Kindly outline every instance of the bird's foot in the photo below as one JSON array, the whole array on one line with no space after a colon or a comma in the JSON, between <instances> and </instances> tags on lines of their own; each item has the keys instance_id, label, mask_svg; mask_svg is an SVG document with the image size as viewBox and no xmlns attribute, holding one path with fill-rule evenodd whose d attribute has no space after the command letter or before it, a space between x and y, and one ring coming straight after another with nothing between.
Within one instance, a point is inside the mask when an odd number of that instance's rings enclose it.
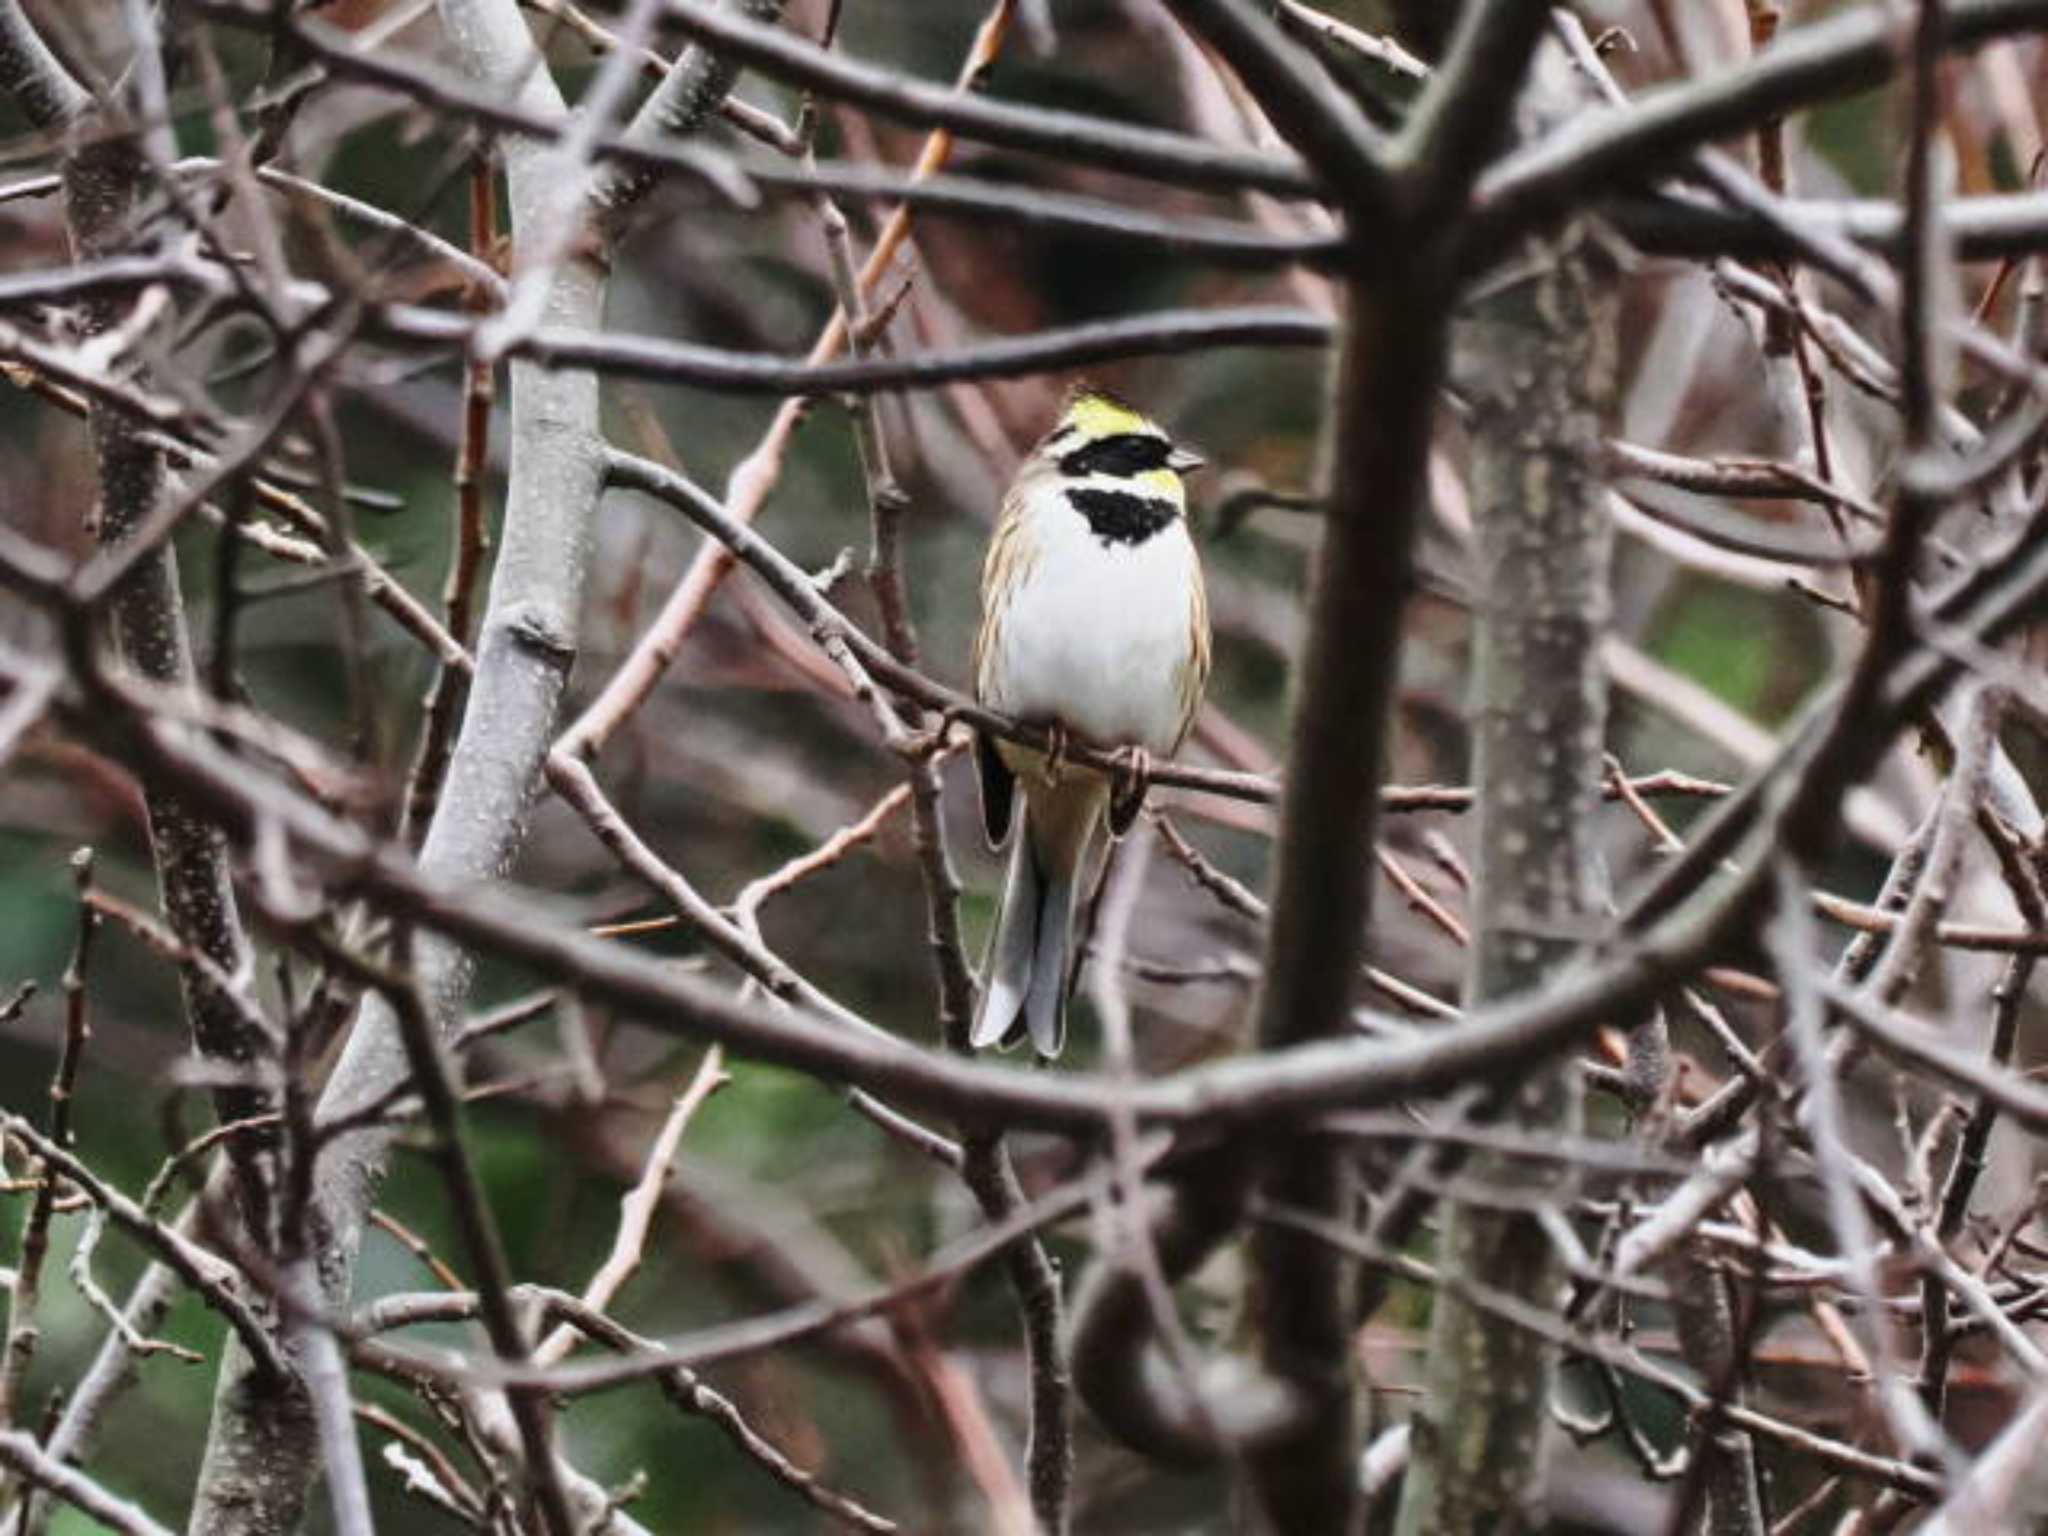
<instances>
[{"instance_id":1,"label":"bird's foot","mask_svg":"<svg viewBox=\"0 0 2048 1536\"><path fill-rule=\"evenodd\" d=\"M1152 773L1152 756L1145 748L1133 745L1119 750L1115 755L1115 766L1112 773L1108 816L1111 833L1120 838L1134 821L1149 791Z\"/></svg>"}]
</instances>

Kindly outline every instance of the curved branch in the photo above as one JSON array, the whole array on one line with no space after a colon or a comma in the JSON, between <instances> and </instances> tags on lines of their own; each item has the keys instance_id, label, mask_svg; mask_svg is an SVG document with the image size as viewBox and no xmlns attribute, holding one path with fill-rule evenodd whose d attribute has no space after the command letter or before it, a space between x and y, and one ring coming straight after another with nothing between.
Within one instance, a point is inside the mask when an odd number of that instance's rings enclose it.
<instances>
[{"instance_id":1,"label":"curved branch","mask_svg":"<svg viewBox=\"0 0 2048 1536\"><path fill-rule=\"evenodd\" d=\"M1433 73L1400 142L1401 166L1413 185L1417 225L1427 228L1463 207L1474 181L1511 127L1521 83L1549 18L1549 7L1517 0L1470 0L1462 6L1444 65Z\"/></svg>"},{"instance_id":2,"label":"curved branch","mask_svg":"<svg viewBox=\"0 0 2048 1536\"><path fill-rule=\"evenodd\" d=\"M41 1449L31 1435L17 1431L0 1432L0 1462L31 1486L47 1489L57 1499L76 1508L96 1522L124 1536L171 1536L170 1530L156 1521L137 1505L127 1502Z\"/></svg>"},{"instance_id":3,"label":"curved branch","mask_svg":"<svg viewBox=\"0 0 2048 1536\"><path fill-rule=\"evenodd\" d=\"M792 395L925 388L962 380L1007 377L1080 367L1130 357L1167 355L1232 346L1321 347L1331 340L1330 321L1311 311L1276 305L1210 310L1182 310L1079 325L990 340L948 352L818 363L649 336L618 336L580 325L548 325L513 340L508 352L550 369L587 369L604 374L713 388L735 394ZM448 311L389 305L379 312L377 325L387 337L466 347L482 322Z\"/></svg>"},{"instance_id":4,"label":"curved branch","mask_svg":"<svg viewBox=\"0 0 2048 1536\"><path fill-rule=\"evenodd\" d=\"M16 103L25 118L40 131L57 130L90 107L91 98L46 45L21 8L20 0L0 0L0 90Z\"/></svg>"},{"instance_id":5,"label":"curved branch","mask_svg":"<svg viewBox=\"0 0 2048 1536\"><path fill-rule=\"evenodd\" d=\"M1891 78L1899 62L1897 22L1882 7L1855 7L1816 23L1779 33L1770 49L1719 75L1645 92L1628 106L1604 112L1582 112L1538 141L1501 161L1478 181L1472 240L1476 248L1497 252L1517 235L1556 217L1592 191L1637 183L1670 169L1688 152L1818 101L1868 88ZM1946 14L1941 46L1952 51L1998 37L2048 25L2048 0L1958 0Z\"/></svg>"},{"instance_id":6,"label":"curved branch","mask_svg":"<svg viewBox=\"0 0 2048 1536\"><path fill-rule=\"evenodd\" d=\"M1918 649L1859 692L1869 707L1847 716L1837 689L1745 793L1730 800L1632 903L1620 938L1605 957L1561 977L1545 992L1472 1011L1465 1026L1447 1033L1330 1041L1216 1063L1141 1084L1083 1073L1058 1076L959 1060L781 1011L752 1007L661 962L572 929L535 922L531 900L493 886L435 878L392 845L378 843L184 725L154 717L146 700L131 694L120 709L66 707L66 724L89 737L113 739L162 768L242 838L264 823L338 871L389 911L483 951L505 956L653 1027L832 1080L877 1089L910 1106L1086 1138L1106 1136L1113 1113L1214 1135L1319 1111L1380 1106L1482 1078L1581 1038L1603 1021L1641 1007L1738 936L1768 895L1768 862L1746 861L1747 873L1720 890L1701 892L1700 872L1743 850L1742 830L1753 827L1748 852L1761 854L1811 822L1812 803L1862 767L1882 740L1881 728L1917 706L1958 668L1948 655ZM2048 547L1962 580L1922 617L1991 639L2027 619L2048 586ZM2032 1108L2014 1103L2010 1112L2032 1124Z\"/></svg>"},{"instance_id":7,"label":"curved branch","mask_svg":"<svg viewBox=\"0 0 2048 1536\"><path fill-rule=\"evenodd\" d=\"M963 175L934 175L920 179L895 171L852 162L823 161L798 168L749 159L738 165L739 174L766 190L802 195L826 192L838 197L906 204L924 215L971 219L1150 249L1219 266L1255 269L1295 263L1327 268L1339 259L1342 242L1334 235L1271 232L1247 221L1175 214L1164 216L1127 203L1018 182L1000 182Z\"/></svg>"},{"instance_id":8,"label":"curved branch","mask_svg":"<svg viewBox=\"0 0 2048 1536\"><path fill-rule=\"evenodd\" d=\"M750 1005L653 957L569 928L535 922L532 900L511 888L439 878L422 871L398 846L379 843L181 725L151 720L136 748L163 765L244 836L266 821L384 910L469 947L509 959L664 1033L726 1045L739 1054L834 1081L879 1089L906 1106L1083 1138L1106 1136L1113 1114L1128 1109L1139 1121L1218 1134L1326 1109L1374 1107L1438 1091L1561 1045L1660 992L1673 978L1715 951L1755 906L1749 888L1733 887L1699 912L1684 911L1621 952L1566 979L1542 996L1478 1011L1457 1031L1324 1041L1267 1055L1233 1059L1143 1083L1085 1073L1058 1075L966 1061L791 1012ZM109 725L67 711L68 726L96 736Z\"/></svg>"},{"instance_id":9,"label":"curved branch","mask_svg":"<svg viewBox=\"0 0 2048 1536\"><path fill-rule=\"evenodd\" d=\"M1300 149L1353 221L1365 226L1393 215L1399 194L1382 135L1319 62L1243 0L1173 0L1173 10L1226 59L1285 139Z\"/></svg>"},{"instance_id":10,"label":"curved branch","mask_svg":"<svg viewBox=\"0 0 2048 1536\"><path fill-rule=\"evenodd\" d=\"M906 79L894 72L859 63L694 0L667 0L667 20L682 33L770 76L828 98L848 101L910 126L945 127L978 141L1047 154L1067 164L1096 164L1121 172L1194 187L1258 190L1285 196L1315 197L1320 189L1308 169L1290 158L1219 145L1177 133L1115 123L1095 117L957 94L947 87Z\"/></svg>"},{"instance_id":11,"label":"curved branch","mask_svg":"<svg viewBox=\"0 0 2048 1536\"><path fill-rule=\"evenodd\" d=\"M1607 203L1602 210L1631 243L1648 254L1699 259L1727 256L1742 259L1804 260L1808 251L1770 221L1743 210L1667 191L1657 196L1626 196ZM1946 201L1940 210L1941 231L1961 261L2015 260L2048 249L2048 192L1982 194ZM1894 199L1865 198L1840 200L1786 199L1778 206L1784 222L1824 240L1844 241L1882 253L1898 249L1906 228L1903 207Z\"/></svg>"},{"instance_id":12,"label":"curved branch","mask_svg":"<svg viewBox=\"0 0 2048 1536\"><path fill-rule=\"evenodd\" d=\"M981 142L1048 155L1064 164L1091 164L1178 185L1221 190L1254 189L1282 196L1313 198L1321 192L1309 169L1291 158L1213 144L1190 135L967 94L845 58L745 17L687 0L667 0L667 23L730 61L829 99L847 101L902 124L946 129ZM292 24L294 36L335 70L391 86L524 133L536 114L516 111L409 63L359 51L337 30L299 17ZM204 14L244 25L269 24L269 8L243 0L196 0ZM691 168L721 181L711 157L696 156ZM601 145L606 153L621 154L633 147L612 140Z\"/></svg>"}]
</instances>

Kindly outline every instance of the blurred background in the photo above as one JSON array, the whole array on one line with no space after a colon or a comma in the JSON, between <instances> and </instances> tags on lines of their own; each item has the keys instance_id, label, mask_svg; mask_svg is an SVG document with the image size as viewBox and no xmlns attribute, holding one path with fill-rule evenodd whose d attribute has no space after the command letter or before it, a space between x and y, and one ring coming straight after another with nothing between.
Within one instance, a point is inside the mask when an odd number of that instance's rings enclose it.
<instances>
[{"instance_id":1,"label":"blurred background","mask_svg":"<svg viewBox=\"0 0 2048 1536\"><path fill-rule=\"evenodd\" d=\"M899 1277L980 1218L959 1183L803 1077L738 1061L687 1132L645 1262L614 1310L641 1333L671 1333ZM742 574L724 582L655 696L596 762L600 780L641 835L718 902L864 816L899 783L899 765L766 592ZM1259 498L1315 493L1325 362L1313 351L1229 350L1095 370L1210 459L1193 490L1216 627L1217 667L1190 761L1275 770L1318 519ZM1623 482L1615 586L1613 753L1623 766L1736 781L1854 640L1855 623L1780 567L1705 549L1657 517L1686 493ZM989 1270L933 1301L921 1326L869 1322L708 1374L791 1458L918 1530L975 1530L983 1507L961 1449L976 1417L1016 1463L1022 1366L1008 1291ZM519 1277L578 1290L609 1245L622 1194L699 1052L592 1016L601 1085L577 1068L552 1010L468 1053L475 1146ZM103 885L153 906L138 788L118 765L46 729L0 769L0 996L33 979L40 994L0 1035L0 1104L40 1116L59 1032L60 980L78 923L67 860L89 845ZM906 353L1137 311L1261 301L1331 309L1330 289L1307 271L1242 274L1015 229L921 216L884 292L909 284L889 339ZM798 356L834 308L818 215L799 198L746 214L674 185L641 208L610 293L615 328ZM883 416L907 491L912 594L928 672L965 687L981 552L1003 486L1074 380L1060 376L884 397ZM1770 382L1755 321L1697 264L1638 259L1624 274L1622 439L1676 453L1799 457L1806 435ZM244 560L243 680L251 701L402 783L434 673L418 644L373 611L356 712L334 590ZM1237 1049L1256 974L1257 923L1221 907L1145 823L1119 851L1124 962L1108 980L1130 1000L1141 1067L1155 1072ZM446 569L462 382L451 363L365 351L344 367L339 420L361 539L416 595L437 602ZM993 94L1256 143L1268 134L1154 0L1060 0L1044 54L1018 29L986 82ZM867 844L763 906L772 947L846 1004L911 1039L936 1038L922 900L900 809ZM184 1038L173 971L112 927L98 950L77 1135L100 1172L136 1191L207 1110L180 1082ZM831 1525L645 1386L582 1400L563 1417L573 1458L607 1483L646 1475L634 1513L661 1532L811 1531ZM467 136L386 94L334 83L307 101L289 142L295 170L466 243ZM1453 408L1439 440L1436 508L1409 617L1392 782L1460 784L1465 778L1462 446ZM621 493L606 501L572 709L596 692L701 548L697 534L661 506ZM82 553L93 484L81 423L22 390L0 387L0 517L48 545ZM866 507L847 411L820 399L795 437L759 527L807 568L867 549ZM159 1356L119 1405L97 1469L170 1520L189 1498L214 1372ZM1963 191L2019 189L2038 153L2042 46L2027 40L1956 65L1949 124ZM762 438L776 401L614 381L605 387L612 438L717 487ZM1077 1530L1218 1530L1234 1524L1228 1479L1165 1474L1083 1426ZM658 917L662 909L561 805L543 798L517 878L539 908L592 925ZM1816 197L1890 194L1898 177L1898 102L1880 93L1831 106L1789 129L1792 190ZM1582 5L1588 24L1628 29L1609 61L1630 90L1748 53L1742 3ZM953 77L981 16L959 0L848 0L843 49L935 81ZM1931 800L1933 768L1901 751L1857 798L1832 888L1863 901ZM1311 232L1319 215L1254 199L1211 199L965 144L951 167L986 179L1074 189ZM1423 902L1381 885L1373 958L1411 988L1455 1005L1462 957ZM1272 841L1265 809L1169 791L1154 802L1215 867L1261 891ZM1457 913L1466 828L1454 813L1393 817L1387 849L1430 901ZM980 835L967 762L947 762L947 814L971 954L978 957L1000 871ZM1896 430L1885 409L1834 379L1826 402L1841 477L1880 495ZM231 323L184 338L174 362L230 411L259 403L252 334ZM32 1404L78 1376L103 1327L74 1285L49 1285ZM1828 1356L1788 1325L1766 1382L1785 1415L1825 1423L1847 1410ZM1383 1422L1419 1375L1419 1293L1382 1313L1367 1350ZM437 1175L401 1149L380 1209L443 1256L456 1252ZM118 5L51 0L27 7L77 63L119 68ZM0 201L0 264L26 270L66 259L52 199ZM905 168L922 136L827 106L819 153ZM1667 1496L1606 1445L1573 1456L1558 1510L1569 1528L1574 1487L1628 1482L1649 1530ZM203 658L221 570L214 530L195 526L179 546L190 619ZM372 1233L358 1280L363 1297L435 1283L399 1236ZM1996 963L1947 957L1925 989L1976 1020ZM1654 857L1642 824L1620 806L1608 809L1611 878L1622 887ZM1229 1328L1237 1279L1226 1255L1188 1291L1197 1329ZM211 43L238 96L264 76L258 40L222 26ZM533 14L571 99L593 69L589 43ZM445 1522L373 1471L383 1529L431 1531ZM1027 1188L1073 1172L1072 1149L1026 1138L1016 1148ZM1082 977L1068 1062L1097 1061L1096 974ZM0 104L9 183L41 172L43 151ZM215 152L203 97L188 84L177 129L182 153ZM213 1357L221 1329L184 1301L165 1336ZM116 1297L140 1266L135 1250L109 1237L93 1270ZM528 996L531 978L491 965L475 994L480 1009ZM2000 1142L1992 1178L2015 1199L2032 1178L2026 1149ZM736 94L787 122L797 99L749 75ZM716 973L690 942L653 930L629 942ZM37 619L0 594L0 640L34 644ZM1975 865L1956 918L2006 911ZM1764 501L1735 511L1824 529L1817 508ZM1676 1440L1679 1412L1647 1391L1637 1405L1650 1432ZM385 45L431 58L439 46L430 15ZM429 296L449 275L403 257L390 275ZM1070 1274L1092 1244L1085 1220L1053 1237ZM0 1195L0 1262L8 1262L25 1198ZM1996 276L1990 263L1958 273L1960 300L1978 303ZM1677 1021L1702 1086L1722 1060ZM373 1384L369 1396L432 1432L406 1394ZM392 252L338 224L360 260L392 269ZM863 254L885 208L847 206ZM391 18L354 2L326 14L357 29ZM815 36L823 6L796 0L790 24ZM835 598L864 619L874 613L856 577ZM1370 1007L1426 1017L1427 1003L1367 995ZM1331 14L1377 28L1377 6L1333 4ZM1958 1429L1973 1413L1968 1370L1957 1376ZM1658 802L1681 833L1699 802ZM2003 325L2022 284L2007 280L1992 307ZM77 1215L58 1220L59 1259L78 1237ZM1792 0L1788 27L1831 8Z\"/></svg>"}]
</instances>

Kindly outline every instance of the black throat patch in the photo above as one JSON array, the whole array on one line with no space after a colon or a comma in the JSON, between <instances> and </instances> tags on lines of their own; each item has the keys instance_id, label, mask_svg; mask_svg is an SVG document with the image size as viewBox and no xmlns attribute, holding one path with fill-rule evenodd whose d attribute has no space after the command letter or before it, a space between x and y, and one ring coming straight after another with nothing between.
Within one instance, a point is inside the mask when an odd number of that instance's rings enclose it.
<instances>
[{"instance_id":1,"label":"black throat patch","mask_svg":"<svg viewBox=\"0 0 2048 1536\"><path fill-rule=\"evenodd\" d=\"M1078 487L1066 491L1069 501L1088 523L1091 531L1105 546L1141 544L1167 527L1180 514L1177 505L1169 498L1112 489Z\"/></svg>"}]
</instances>

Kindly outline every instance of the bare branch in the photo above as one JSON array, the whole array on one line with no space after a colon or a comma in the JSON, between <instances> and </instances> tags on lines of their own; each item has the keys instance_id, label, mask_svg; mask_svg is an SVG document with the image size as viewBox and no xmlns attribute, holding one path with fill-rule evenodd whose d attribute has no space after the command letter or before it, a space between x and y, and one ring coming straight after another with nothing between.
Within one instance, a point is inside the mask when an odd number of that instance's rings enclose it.
<instances>
[{"instance_id":1,"label":"bare branch","mask_svg":"<svg viewBox=\"0 0 2048 1536\"><path fill-rule=\"evenodd\" d=\"M1704 143L1736 134L1813 102L1876 85L1889 78L1899 63L1894 23L1880 11L1859 7L1811 24L1779 32L1771 50L1715 75L1646 92L1625 109L1582 114L1501 161L1479 178L1474 247L1496 251L1516 233L1552 219L1586 193L1655 176ZM2048 25L2048 5L2039 0L1961 0L1946 8L1941 41L1944 49L1966 48L1998 36Z\"/></svg>"},{"instance_id":2,"label":"bare branch","mask_svg":"<svg viewBox=\"0 0 2048 1536\"><path fill-rule=\"evenodd\" d=\"M0 1461L35 1487L41 1488L123 1536L172 1536L169 1528L158 1523L135 1504L118 1498L95 1482L43 1451L28 1433L10 1430L0 1432Z\"/></svg>"},{"instance_id":3,"label":"bare branch","mask_svg":"<svg viewBox=\"0 0 2048 1536\"><path fill-rule=\"evenodd\" d=\"M1257 189L1283 195L1314 196L1315 184L1305 169L1286 158L1233 149L1161 131L1131 127L1069 113L1025 107L957 93L854 62L694 0L667 0L667 20L691 37L716 46L726 56L829 98L847 100L915 126L943 127L984 142L1040 152L1066 163L1093 160L1125 172L1193 186Z\"/></svg>"}]
</instances>

